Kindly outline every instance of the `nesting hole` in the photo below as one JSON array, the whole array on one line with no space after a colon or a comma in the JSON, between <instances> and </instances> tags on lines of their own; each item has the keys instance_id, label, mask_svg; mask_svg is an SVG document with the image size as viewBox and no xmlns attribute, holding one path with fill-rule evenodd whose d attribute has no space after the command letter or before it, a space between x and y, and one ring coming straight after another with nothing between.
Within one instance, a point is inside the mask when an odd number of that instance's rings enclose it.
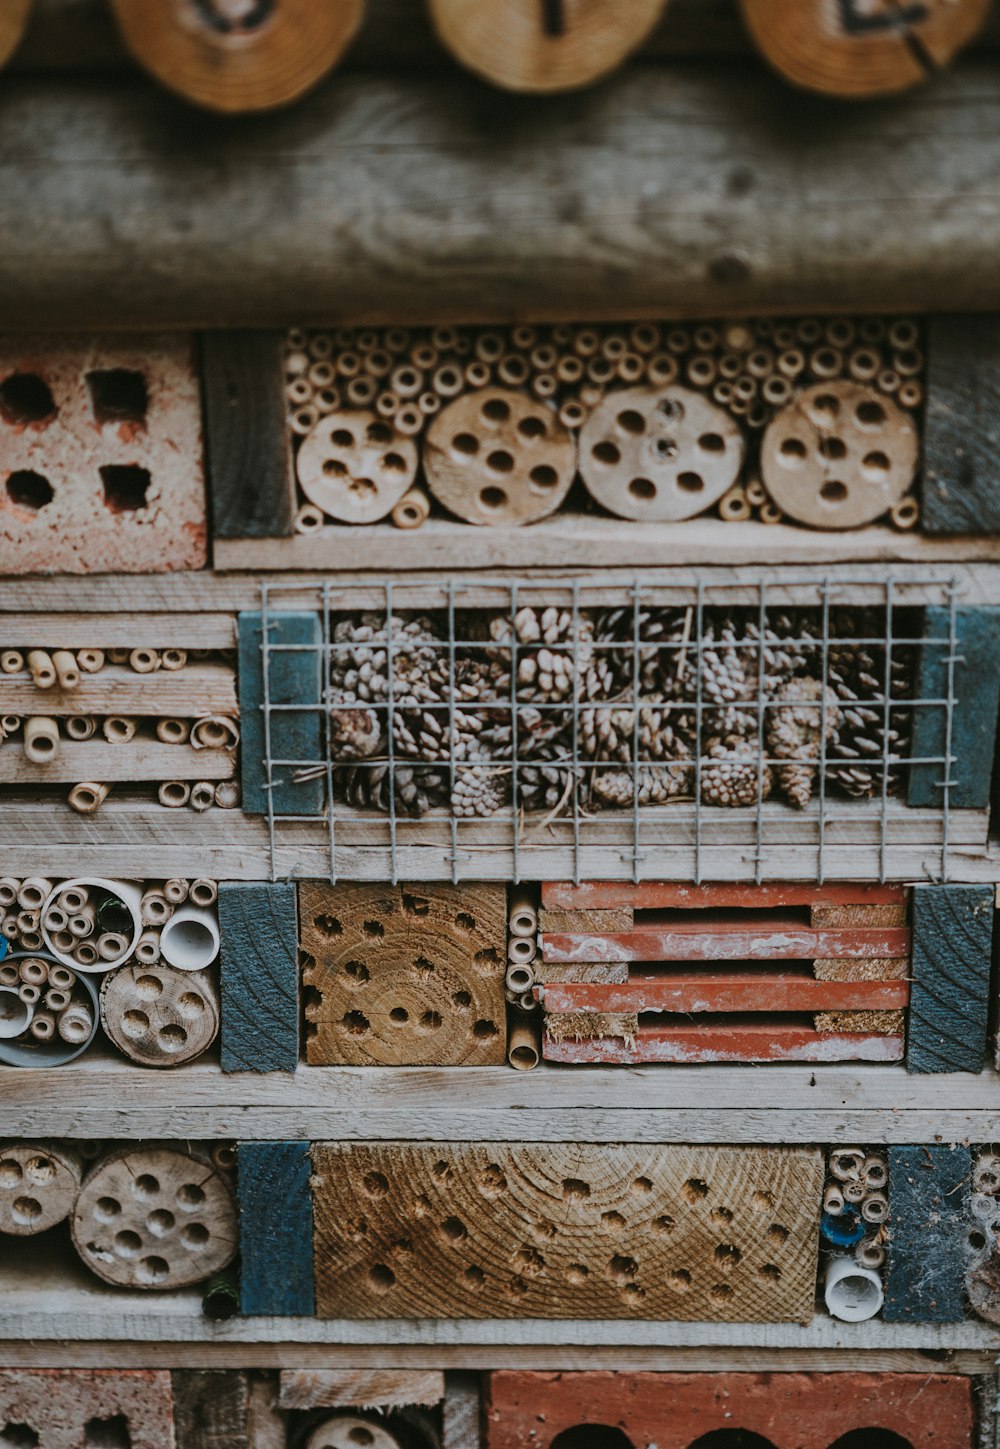
<instances>
[{"instance_id":1,"label":"nesting hole","mask_svg":"<svg viewBox=\"0 0 1000 1449\"><path fill-rule=\"evenodd\" d=\"M8 1422L0 1432L0 1449L37 1449L39 1442L38 1434L26 1424L14 1422Z\"/></svg>"},{"instance_id":2,"label":"nesting hole","mask_svg":"<svg viewBox=\"0 0 1000 1449\"><path fill-rule=\"evenodd\" d=\"M565 1276L567 1281L574 1286L578 1286L584 1283L589 1277L589 1270L585 1264L581 1263L571 1263L565 1271Z\"/></svg>"},{"instance_id":3,"label":"nesting hole","mask_svg":"<svg viewBox=\"0 0 1000 1449\"><path fill-rule=\"evenodd\" d=\"M244 33L259 29L273 12L275 0L195 0L195 7L202 22L221 34Z\"/></svg>"},{"instance_id":4,"label":"nesting hole","mask_svg":"<svg viewBox=\"0 0 1000 1449\"><path fill-rule=\"evenodd\" d=\"M666 1236L674 1231L676 1224L674 1219L668 1215L660 1215L653 1220L650 1226L653 1233L658 1236Z\"/></svg>"},{"instance_id":5,"label":"nesting hole","mask_svg":"<svg viewBox=\"0 0 1000 1449\"><path fill-rule=\"evenodd\" d=\"M477 1265L471 1265L465 1269L463 1276L466 1284L473 1291L481 1290L484 1286L486 1281L486 1276L483 1270Z\"/></svg>"},{"instance_id":6,"label":"nesting hole","mask_svg":"<svg viewBox=\"0 0 1000 1449\"><path fill-rule=\"evenodd\" d=\"M193 1223L184 1227L181 1234L181 1241L187 1249L197 1251L208 1243L210 1236L209 1229L202 1223Z\"/></svg>"},{"instance_id":7,"label":"nesting hole","mask_svg":"<svg viewBox=\"0 0 1000 1449\"><path fill-rule=\"evenodd\" d=\"M742 1254L738 1248L730 1244L719 1244L714 1251L714 1259L717 1265L725 1271L731 1271L742 1260Z\"/></svg>"},{"instance_id":8,"label":"nesting hole","mask_svg":"<svg viewBox=\"0 0 1000 1449\"><path fill-rule=\"evenodd\" d=\"M480 491L479 498L483 507L493 510L501 508L507 503L507 494L504 489L494 486L487 486Z\"/></svg>"},{"instance_id":9,"label":"nesting hole","mask_svg":"<svg viewBox=\"0 0 1000 1449\"><path fill-rule=\"evenodd\" d=\"M392 441L393 430L385 422L372 422L367 426L366 437L369 442L375 444L386 444Z\"/></svg>"},{"instance_id":10,"label":"nesting hole","mask_svg":"<svg viewBox=\"0 0 1000 1449\"><path fill-rule=\"evenodd\" d=\"M321 935L329 939L341 935L343 929L341 921L331 914L322 914L314 918L314 925Z\"/></svg>"},{"instance_id":11,"label":"nesting hole","mask_svg":"<svg viewBox=\"0 0 1000 1449\"><path fill-rule=\"evenodd\" d=\"M323 460L322 469L323 474L328 477L346 477L348 472L346 464L342 460L331 458L327 458Z\"/></svg>"},{"instance_id":12,"label":"nesting hole","mask_svg":"<svg viewBox=\"0 0 1000 1449\"><path fill-rule=\"evenodd\" d=\"M452 994L452 1001L456 1008L464 1010L468 1009L471 1005L472 1001L471 993L465 990L460 990Z\"/></svg>"},{"instance_id":13,"label":"nesting hole","mask_svg":"<svg viewBox=\"0 0 1000 1449\"><path fill-rule=\"evenodd\" d=\"M776 1264L762 1264L758 1270L758 1276L764 1281L773 1283L777 1282L782 1278L781 1269Z\"/></svg>"},{"instance_id":14,"label":"nesting hole","mask_svg":"<svg viewBox=\"0 0 1000 1449\"><path fill-rule=\"evenodd\" d=\"M756 1211L765 1212L774 1209L774 1197L769 1191L762 1189L756 1189L752 1195L751 1201L753 1207Z\"/></svg>"},{"instance_id":15,"label":"nesting hole","mask_svg":"<svg viewBox=\"0 0 1000 1449\"><path fill-rule=\"evenodd\" d=\"M15 470L8 475L6 482L6 491L12 503L37 512L51 502L54 496L54 492L47 478L32 470Z\"/></svg>"},{"instance_id":16,"label":"nesting hole","mask_svg":"<svg viewBox=\"0 0 1000 1449\"><path fill-rule=\"evenodd\" d=\"M133 1192L136 1197L147 1199L157 1196L160 1191L160 1183L153 1174L140 1174L133 1182Z\"/></svg>"},{"instance_id":17,"label":"nesting hole","mask_svg":"<svg viewBox=\"0 0 1000 1449\"><path fill-rule=\"evenodd\" d=\"M732 1210L720 1205L711 1210L710 1217L713 1222L724 1224L728 1224L732 1222L734 1217Z\"/></svg>"},{"instance_id":18,"label":"nesting hole","mask_svg":"<svg viewBox=\"0 0 1000 1449\"><path fill-rule=\"evenodd\" d=\"M381 1295L390 1291L396 1285L396 1276L386 1264L378 1263L372 1266L368 1273L368 1283L372 1292Z\"/></svg>"},{"instance_id":19,"label":"nesting hole","mask_svg":"<svg viewBox=\"0 0 1000 1449\"><path fill-rule=\"evenodd\" d=\"M492 970L498 967L500 963L499 954L496 947L489 947L476 952L473 958L473 964L481 974L491 974Z\"/></svg>"},{"instance_id":20,"label":"nesting hole","mask_svg":"<svg viewBox=\"0 0 1000 1449\"><path fill-rule=\"evenodd\" d=\"M518 1273L530 1277L537 1277L545 1270L545 1260L540 1251L527 1243L520 1247L513 1257L512 1265Z\"/></svg>"},{"instance_id":21,"label":"nesting hole","mask_svg":"<svg viewBox=\"0 0 1000 1449\"><path fill-rule=\"evenodd\" d=\"M367 1034L371 1028L370 1020L359 1009L346 1012L342 1019L342 1025L346 1032L354 1036L362 1036Z\"/></svg>"},{"instance_id":22,"label":"nesting hole","mask_svg":"<svg viewBox=\"0 0 1000 1449\"><path fill-rule=\"evenodd\" d=\"M363 1179L363 1188L368 1196L377 1199L383 1198L388 1194L389 1188L388 1178L382 1173L375 1170L366 1174Z\"/></svg>"},{"instance_id":23,"label":"nesting hole","mask_svg":"<svg viewBox=\"0 0 1000 1449\"><path fill-rule=\"evenodd\" d=\"M841 480L825 480L821 486L820 495L823 500L830 503L841 503L848 497L848 488Z\"/></svg>"},{"instance_id":24,"label":"nesting hole","mask_svg":"<svg viewBox=\"0 0 1000 1449\"><path fill-rule=\"evenodd\" d=\"M882 477L890 471L890 459L883 451L873 451L865 455L862 461L862 466L867 473Z\"/></svg>"},{"instance_id":25,"label":"nesting hole","mask_svg":"<svg viewBox=\"0 0 1000 1449\"><path fill-rule=\"evenodd\" d=\"M454 1246L466 1240L468 1236L468 1229L462 1220L454 1216L450 1216L441 1223L439 1233L443 1242L450 1246Z\"/></svg>"},{"instance_id":26,"label":"nesting hole","mask_svg":"<svg viewBox=\"0 0 1000 1449\"><path fill-rule=\"evenodd\" d=\"M505 449L495 449L487 455L486 462L488 467L497 473L507 474L513 471L514 465L513 455Z\"/></svg>"},{"instance_id":27,"label":"nesting hole","mask_svg":"<svg viewBox=\"0 0 1000 1449\"><path fill-rule=\"evenodd\" d=\"M484 420L500 423L510 418L510 408L507 402L501 398L491 398L484 403L481 413Z\"/></svg>"},{"instance_id":28,"label":"nesting hole","mask_svg":"<svg viewBox=\"0 0 1000 1449\"><path fill-rule=\"evenodd\" d=\"M42 422L55 416L57 410L51 390L45 381L36 374L16 372L7 377L0 385L0 417L9 424L16 426Z\"/></svg>"},{"instance_id":29,"label":"nesting hole","mask_svg":"<svg viewBox=\"0 0 1000 1449\"><path fill-rule=\"evenodd\" d=\"M789 1230L781 1224L772 1224L766 1235L768 1242L773 1246L781 1246L785 1244L789 1237Z\"/></svg>"},{"instance_id":30,"label":"nesting hole","mask_svg":"<svg viewBox=\"0 0 1000 1449\"><path fill-rule=\"evenodd\" d=\"M202 1206L206 1200L205 1192L199 1184L184 1184L177 1192L177 1202L184 1208L190 1210Z\"/></svg>"},{"instance_id":31,"label":"nesting hole","mask_svg":"<svg viewBox=\"0 0 1000 1449\"><path fill-rule=\"evenodd\" d=\"M21 1196L14 1200L12 1207L12 1215L16 1221L25 1224L30 1224L39 1218L42 1213L42 1207L38 1199L28 1196Z\"/></svg>"},{"instance_id":32,"label":"nesting hole","mask_svg":"<svg viewBox=\"0 0 1000 1449\"><path fill-rule=\"evenodd\" d=\"M656 497L656 485L649 479L642 477L637 477L630 480L628 490L633 497L641 501L650 501Z\"/></svg>"},{"instance_id":33,"label":"nesting hole","mask_svg":"<svg viewBox=\"0 0 1000 1449\"><path fill-rule=\"evenodd\" d=\"M497 1025L492 1020L486 1019L478 1019L473 1028L473 1036L480 1041L488 1041L494 1039L499 1035Z\"/></svg>"},{"instance_id":34,"label":"nesting hole","mask_svg":"<svg viewBox=\"0 0 1000 1449\"><path fill-rule=\"evenodd\" d=\"M443 1019L440 1013L435 1010L426 1010L421 1015L419 1021L420 1028L424 1031L431 1032L439 1030L442 1027Z\"/></svg>"},{"instance_id":35,"label":"nesting hole","mask_svg":"<svg viewBox=\"0 0 1000 1449\"><path fill-rule=\"evenodd\" d=\"M978 1252L985 1248L987 1240L984 1234L979 1229L973 1229L968 1236L968 1241L971 1248Z\"/></svg>"},{"instance_id":36,"label":"nesting hole","mask_svg":"<svg viewBox=\"0 0 1000 1449\"><path fill-rule=\"evenodd\" d=\"M405 472L407 467L405 458L400 454L396 452L388 452L383 457L381 461L381 465L384 471L398 473Z\"/></svg>"},{"instance_id":37,"label":"nesting hole","mask_svg":"<svg viewBox=\"0 0 1000 1449\"><path fill-rule=\"evenodd\" d=\"M793 437L782 439L778 452L781 459L785 464L795 464L804 460L808 453L805 445L800 439Z\"/></svg>"},{"instance_id":38,"label":"nesting hole","mask_svg":"<svg viewBox=\"0 0 1000 1449\"><path fill-rule=\"evenodd\" d=\"M821 457L829 461L842 461L847 455L847 446L840 437L830 436L819 440L818 451Z\"/></svg>"},{"instance_id":39,"label":"nesting hole","mask_svg":"<svg viewBox=\"0 0 1000 1449\"><path fill-rule=\"evenodd\" d=\"M607 1267L607 1275L610 1281L621 1287L633 1281L638 1271L638 1262L630 1256L616 1254L610 1260Z\"/></svg>"},{"instance_id":40,"label":"nesting hole","mask_svg":"<svg viewBox=\"0 0 1000 1449\"><path fill-rule=\"evenodd\" d=\"M145 426L149 402L146 378L141 371L120 368L94 371L87 373L86 380L95 419L100 426L121 422L129 422L138 426Z\"/></svg>"},{"instance_id":41,"label":"nesting hole","mask_svg":"<svg viewBox=\"0 0 1000 1449\"><path fill-rule=\"evenodd\" d=\"M617 415L617 421L622 430L633 435L641 435L645 430L645 420L642 414L634 409L625 409Z\"/></svg>"},{"instance_id":42,"label":"nesting hole","mask_svg":"<svg viewBox=\"0 0 1000 1449\"><path fill-rule=\"evenodd\" d=\"M413 962L413 969L422 974L432 974L435 970L435 966L429 959L421 955L415 958Z\"/></svg>"},{"instance_id":43,"label":"nesting hole","mask_svg":"<svg viewBox=\"0 0 1000 1449\"><path fill-rule=\"evenodd\" d=\"M689 1270L681 1268L669 1272L667 1276L667 1284L671 1291L678 1293L685 1293L691 1288L692 1276Z\"/></svg>"},{"instance_id":44,"label":"nesting hole","mask_svg":"<svg viewBox=\"0 0 1000 1449\"><path fill-rule=\"evenodd\" d=\"M704 480L698 473L691 471L683 471L678 476L677 480L678 486L682 491L690 493L697 493L703 491L704 487Z\"/></svg>"},{"instance_id":45,"label":"nesting hole","mask_svg":"<svg viewBox=\"0 0 1000 1449\"><path fill-rule=\"evenodd\" d=\"M716 433L706 433L698 437L697 445L702 451L714 454L720 454L725 451L725 443L723 437Z\"/></svg>"},{"instance_id":46,"label":"nesting hole","mask_svg":"<svg viewBox=\"0 0 1000 1449\"><path fill-rule=\"evenodd\" d=\"M610 441L601 441L594 445L592 452L592 457L599 462L609 466L613 466L620 462L621 454L617 445Z\"/></svg>"},{"instance_id":47,"label":"nesting hole","mask_svg":"<svg viewBox=\"0 0 1000 1449\"><path fill-rule=\"evenodd\" d=\"M568 1178L562 1181L562 1196L564 1201L583 1201L589 1199L591 1192L590 1185L582 1179Z\"/></svg>"},{"instance_id":48,"label":"nesting hole","mask_svg":"<svg viewBox=\"0 0 1000 1449\"><path fill-rule=\"evenodd\" d=\"M95 1215L99 1221L106 1222L111 1221L121 1213L121 1205L118 1200L110 1196L101 1196L95 1204Z\"/></svg>"},{"instance_id":49,"label":"nesting hole","mask_svg":"<svg viewBox=\"0 0 1000 1449\"><path fill-rule=\"evenodd\" d=\"M885 410L879 402L872 400L865 400L858 405L855 415L857 420L860 425L871 427L882 426L886 420Z\"/></svg>"},{"instance_id":50,"label":"nesting hole","mask_svg":"<svg viewBox=\"0 0 1000 1449\"><path fill-rule=\"evenodd\" d=\"M547 431L546 425L543 419L535 415L529 415L521 419L517 426L517 430L521 437L527 440L533 440L546 435Z\"/></svg>"},{"instance_id":51,"label":"nesting hole","mask_svg":"<svg viewBox=\"0 0 1000 1449\"><path fill-rule=\"evenodd\" d=\"M609 1233L616 1234L624 1230L626 1223L624 1216L619 1212L612 1210L603 1213L601 1217L602 1228Z\"/></svg>"},{"instance_id":52,"label":"nesting hole","mask_svg":"<svg viewBox=\"0 0 1000 1449\"><path fill-rule=\"evenodd\" d=\"M406 1024L409 1019L409 1013L405 1007L397 1006L391 1009L389 1013L389 1019L394 1025L401 1026Z\"/></svg>"},{"instance_id":53,"label":"nesting hole","mask_svg":"<svg viewBox=\"0 0 1000 1449\"><path fill-rule=\"evenodd\" d=\"M346 428L341 427L334 430L331 435L331 442L338 447L347 448L353 447L355 440L353 432Z\"/></svg>"},{"instance_id":54,"label":"nesting hole","mask_svg":"<svg viewBox=\"0 0 1000 1449\"><path fill-rule=\"evenodd\" d=\"M707 1184L704 1180L692 1178L686 1181L682 1189L682 1194L687 1202L694 1207L707 1197L709 1189Z\"/></svg>"},{"instance_id":55,"label":"nesting hole","mask_svg":"<svg viewBox=\"0 0 1000 1449\"><path fill-rule=\"evenodd\" d=\"M365 936L371 939L382 940L385 936L385 929L383 924L376 920L368 920L363 923L363 932Z\"/></svg>"},{"instance_id":56,"label":"nesting hole","mask_svg":"<svg viewBox=\"0 0 1000 1449\"><path fill-rule=\"evenodd\" d=\"M151 485L151 476L148 470L137 465L106 465L99 469L104 488L104 503L113 513L134 512L146 506L148 491Z\"/></svg>"},{"instance_id":57,"label":"nesting hole","mask_svg":"<svg viewBox=\"0 0 1000 1449\"><path fill-rule=\"evenodd\" d=\"M114 1248L116 1255L126 1260L135 1257L142 1247L142 1241L139 1235L133 1231L125 1230L116 1234L114 1238Z\"/></svg>"},{"instance_id":58,"label":"nesting hole","mask_svg":"<svg viewBox=\"0 0 1000 1449\"><path fill-rule=\"evenodd\" d=\"M428 898L404 892L402 896L402 909L405 916L427 917L430 909L430 902Z\"/></svg>"},{"instance_id":59,"label":"nesting hole","mask_svg":"<svg viewBox=\"0 0 1000 1449\"><path fill-rule=\"evenodd\" d=\"M480 1189L485 1197L498 1197L507 1190L507 1180L503 1171L499 1164L493 1163L487 1166L480 1175L479 1180Z\"/></svg>"},{"instance_id":60,"label":"nesting hole","mask_svg":"<svg viewBox=\"0 0 1000 1449\"><path fill-rule=\"evenodd\" d=\"M173 1229L176 1222L174 1215L167 1209L157 1209L150 1214L146 1225L149 1232L158 1237L167 1236Z\"/></svg>"},{"instance_id":61,"label":"nesting hole","mask_svg":"<svg viewBox=\"0 0 1000 1449\"><path fill-rule=\"evenodd\" d=\"M840 402L836 395L828 393L822 393L815 398L812 405L814 411L831 418L836 417L840 411Z\"/></svg>"},{"instance_id":62,"label":"nesting hole","mask_svg":"<svg viewBox=\"0 0 1000 1449\"><path fill-rule=\"evenodd\" d=\"M169 1052L178 1052L184 1048L188 1039L187 1031L179 1024L174 1023L163 1026L158 1033L158 1040L162 1048Z\"/></svg>"},{"instance_id":63,"label":"nesting hole","mask_svg":"<svg viewBox=\"0 0 1000 1449\"><path fill-rule=\"evenodd\" d=\"M558 474L553 466L542 464L531 469L529 476L532 483L538 488L547 489L554 487L558 481Z\"/></svg>"},{"instance_id":64,"label":"nesting hole","mask_svg":"<svg viewBox=\"0 0 1000 1449\"><path fill-rule=\"evenodd\" d=\"M359 960L350 960L344 964L344 973L354 985L364 985L370 978L370 972L365 963Z\"/></svg>"}]
</instances>

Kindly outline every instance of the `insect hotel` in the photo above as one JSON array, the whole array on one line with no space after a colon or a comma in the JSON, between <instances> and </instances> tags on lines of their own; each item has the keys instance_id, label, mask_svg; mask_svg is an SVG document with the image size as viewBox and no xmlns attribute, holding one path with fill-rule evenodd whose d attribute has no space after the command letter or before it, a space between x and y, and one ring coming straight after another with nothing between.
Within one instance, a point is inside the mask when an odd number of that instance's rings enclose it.
<instances>
[{"instance_id":1,"label":"insect hotel","mask_svg":"<svg viewBox=\"0 0 1000 1449\"><path fill-rule=\"evenodd\" d=\"M1000 21L987 0L628 0L7 0L0 22L0 1083L0 1449L997 1449L1000 1342L1000 1006L993 943L1000 859L994 815L1000 709L1000 296L996 270Z\"/></svg>"}]
</instances>

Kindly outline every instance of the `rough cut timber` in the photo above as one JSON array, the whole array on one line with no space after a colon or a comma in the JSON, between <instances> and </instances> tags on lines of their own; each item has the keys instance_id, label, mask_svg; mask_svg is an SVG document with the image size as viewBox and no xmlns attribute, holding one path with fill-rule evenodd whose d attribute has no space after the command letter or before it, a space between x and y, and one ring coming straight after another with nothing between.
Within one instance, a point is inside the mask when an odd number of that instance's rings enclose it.
<instances>
[{"instance_id":1,"label":"rough cut timber","mask_svg":"<svg viewBox=\"0 0 1000 1449\"><path fill-rule=\"evenodd\" d=\"M888 1152L890 1212L883 1317L889 1323L961 1323L965 1315L964 1282L970 1221L969 1210L971 1155L968 1146L890 1146Z\"/></svg>"},{"instance_id":2,"label":"rough cut timber","mask_svg":"<svg viewBox=\"0 0 1000 1449\"><path fill-rule=\"evenodd\" d=\"M82 675L78 688L68 690L55 686L40 692L28 671L0 675L0 712L22 715L45 712L49 716L125 714L153 717L176 716L186 718L212 714L235 716L238 712L235 674L231 665L192 661L179 671L159 670L154 673L139 673L125 666L107 665L96 673Z\"/></svg>"},{"instance_id":3,"label":"rough cut timber","mask_svg":"<svg viewBox=\"0 0 1000 1449\"><path fill-rule=\"evenodd\" d=\"M633 1040L611 1035L583 1040L561 1039L548 1029L543 1037L543 1057L550 1062L628 1065L647 1063L700 1064L718 1062L802 1062L825 1063L847 1061L893 1062L903 1060L904 1042L902 1034L826 1031L802 1026L750 1021L737 1023L672 1026L640 1025Z\"/></svg>"},{"instance_id":4,"label":"rough cut timber","mask_svg":"<svg viewBox=\"0 0 1000 1449\"><path fill-rule=\"evenodd\" d=\"M482 1415L482 1379L480 1375L469 1371L456 1370L446 1373L445 1396L442 1408L442 1449L481 1449L483 1432Z\"/></svg>"},{"instance_id":5,"label":"rough cut timber","mask_svg":"<svg viewBox=\"0 0 1000 1449\"><path fill-rule=\"evenodd\" d=\"M822 1159L819 1150L711 1147L466 1144L318 1144L313 1145L317 1312L322 1318L626 1318L725 1321L807 1321L813 1314Z\"/></svg>"},{"instance_id":6,"label":"rough cut timber","mask_svg":"<svg viewBox=\"0 0 1000 1449\"><path fill-rule=\"evenodd\" d=\"M852 1431L887 1431L915 1449L971 1449L974 1420L972 1379L960 1375L859 1373L720 1373L499 1372L488 1375L485 1412L487 1449L548 1449L560 1434L582 1424L603 1424L620 1431L635 1445L655 1445L660 1449L688 1449L704 1436L707 1445L716 1433L744 1437L744 1443L775 1445L780 1449L829 1449Z\"/></svg>"},{"instance_id":7,"label":"rough cut timber","mask_svg":"<svg viewBox=\"0 0 1000 1449\"><path fill-rule=\"evenodd\" d=\"M310 1159L308 1142L240 1142L237 1149L241 1261L241 1312L245 1315L288 1316L313 1316L315 1299L313 1272L313 1205L310 1187Z\"/></svg>"},{"instance_id":8,"label":"rough cut timber","mask_svg":"<svg viewBox=\"0 0 1000 1449\"><path fill-rule=\"evenodd\" d=\"M809 906L819 903L831 904L895 903L906 902L906 888L900 885L868 883L834 883L821 886L796 882L770 882L749 886L744 882L725 882L698 884L668 881L646 880L638 882L594 881L577 884L561 881L545 881L541 887L542 909L611 909L628 906L635 910L731 908L748 904L748 891L752 891L754 902L770 907Z\"/></svg>"},{"instance_id":9,"label":"rough cut timber","mask_svg":"<svg viewBox=\"0 0 1000 1449\"><path fill-rule=\"evenodd\" d=\"M131 1445L138 1449L186 1449L187 1441L175 1441L170 1372L161 1370L0 1369L0 1430L11 1445L35 1444L46 1449L96 1449L103 1445ZM22 1437L8 1437L12 1429Z\"/></svg>"},{"instance_id":10,"label":"rough cut timber","mask_svg":"<svg viewBox=\"0 0 1000 1449\"><path fill-rule=\"evenodd\" d=\"M207 561L207 526L198 381L192 338L150 334L132 339L22 336L0 338L0 573L57 573L155 572L202 568Z\"/></svg>"},{"instance_id":11,"label":"rough cut timber","mask_svg":"<svg viewBox=\"0 0 1000 1449\"><path fill-rule=\"evenodd\" d=\"M212 502L213 531L215 538L278 537L292 534L293 495L282 369L283 337L274 331L207 332L201 339L202 382L205 417L205 441Z\"/></svg>"},{"instance_id":12,"label":"rough cut timber","mask_svg":"<svg viewBox=\"0 0 1000 1449\"><path fill-rule=\"evenodd\" d=\"M442 1371L381 1368L338 1369L283 1369L280 1374L279 1407L285 1411L310 1409L318 1407L354 1408L394 1408L412 1405L435 1406L445 1397L445 1380Z\"/></svg>"},{"instance_id":13,"label":"rough cut timber","mask_svg":"<svg viewBox=\"0 0 1000 1449\"><path fill-rule=\"evenodd\" d=\"M910 1072L981 1072L987 1049L995 891L994 886L916 885L913 895L913 920L912 983L907 1065Z\"/></svg>"},{"instance_id":14,"label":"rough cut timber","mask_svg":"<svg viewBox=\"0 0 1000 1449\"><path fill-rule=\"evenodd\" d=\"M179 1449L259 1449L249 1433L249 1389L248 1374L239 1371L201 1370L173 1371L172 1377L175 1430Z\"/></svg>"},{"instance_id":15,"label":"rough cut timber","mask_svg":"<svg viewBox=\"0 0 1000 1449\"><path fill-rule=\"evenodd\" d=\"M928 324L928 365L923 454L922 529L931 534L950 534L1000 531L1000 476L997 461L1000 453L1000 317L997 313L960 313L932 317Z\"/></svg>"},{"instance_id":16,"label":"rough cut timber","mask_svg":"<svg viewBox=\"0 0 1000 1449\"><path fill-rule=\"evenodd\" d=\"M299 887L308 1062L321 1065L499 1065L506 1060L506 1009L504 991L507 922L506 889L500 884L393 886L308 883Z\"/></svg>"},{"instance_id":17,"label":"rough cut timber","mask_svg":"<svg viewBox=\"0 0 1000 1449\"><path fill-rule=\"evenodd\" d=\"M299 1054L299 1013L296 892L293 883L220 883L218 909L221 942L222 1068L224 1072L295 1072Z\"/></svg>"}]
</instances>

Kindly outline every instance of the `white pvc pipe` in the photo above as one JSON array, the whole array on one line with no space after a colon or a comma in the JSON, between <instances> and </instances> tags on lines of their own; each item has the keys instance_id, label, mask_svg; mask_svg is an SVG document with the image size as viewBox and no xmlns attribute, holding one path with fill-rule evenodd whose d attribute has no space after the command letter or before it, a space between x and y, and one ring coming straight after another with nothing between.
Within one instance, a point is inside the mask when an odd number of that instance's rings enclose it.
<instances>
[{"instance_id":1,"label":"white pvc pipe","mask_svg":"<svg viewBox=\"0 0 1000 1449\"><path fill-rule=\"evenodd\" d=\"M192 971L204 969L214 961L219 951L220 938L216 911L209 909L187 905L175 911L161 931L160 940L161 955L168 964L178 969Z\"/></svg>"},{"instance_id":2,"label":"white pvc pipe","mask_svg":"<svg viewBox=\"0 0 1000 1449\"><path fill-rule=\"evenodd\" d=\"M130 881L81 877L66 881L55 886L42 908L42 930L46 945L58 961L76 971L92 971L96 974L105 972L122 963L132 955L142 930L140 911L142 892L137 884ZM75 891L84 888L99 888L109 892L122 901L129 911L132 919L132 936L127 939L125 952L113 960L99 960L83 962L68 952L60 950L45 923L46 908L68 890Z\"/></svg>"},{"instance_id":3,"label":"white pvc pipe","mask_svg":"<svg viewBox=\"0 0 1000 1449\"><path fill-rule=\"evenodd\" d=\"M16 988L2 987L0 991L0 1038L11 1039L18 1037L29 1028L35 1011L34 1004L22 1000Z\"/></svg>"},{"instance_id":4,"label":"white pvc pipe","mask_svg":"<svg viewBox=\"0 0 1000 1449\"><path fill-rule=\"evenodd\" d=\"M884 1293L881 1277L877 1272L859 1263L852 1257L837 1257L831 1259L826 1272L824 1297L827 1308L832 1316L845 1322L859 1322L874 1318L882 1308Z\"/></svg>"}]
</instances>

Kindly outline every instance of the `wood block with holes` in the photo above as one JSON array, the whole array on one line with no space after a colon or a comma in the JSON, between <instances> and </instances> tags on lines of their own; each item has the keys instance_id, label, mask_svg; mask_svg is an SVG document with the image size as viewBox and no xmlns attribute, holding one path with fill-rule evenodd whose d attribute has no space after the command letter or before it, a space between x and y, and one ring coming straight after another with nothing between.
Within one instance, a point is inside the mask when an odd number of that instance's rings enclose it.
<instances>
[{"instance_id":1,"label":"wood block with holes","mask_svg":"<svg viewBox=\"0 0 1000 1449\"><path fill-rule=\"evenodd\" d=\"M502 885L431 885L407 886L307 883L299 886L303 983L306 991L307 1059L313 1065L500 1065L506 1060L506 1013L504 991L507 922L506 891Z\"/></svg>"},{"instance_id":2,"label":"wood block with holes","mask_svg":"<svg viewBox=\"0 0 1000 1449\"><path fill-rule=\"evenodd\" d=\"M961 1375L884 1373L775 1373L535 1372L509 1371L489 1374L486 1390L486 1449L549 1449L559 1436L580 1425L606 1426L621 1433L635 1446L684 1449L725 1432L725 1443L768 1444L777 1449L828 1449L844 1435L871 1433L871 1443L883 1442L877 1431L887 1431L915 1449L971 1449L975 1419L971 1378ZM614 1443L618 1435L607 1432L607 1443Z\"/></svg>"},{"instance_id":3,"label":"wood block with holes","mask_svg":"<svg viewBox=\"0 0 1000 1449\"><path fill-rule=\"evenodd\" d=\"M7 335L0 344L0 573L135 573L204 568L207 561L207 527L199 385L192 338L183 336L55 338Z\"/></svg>"},{"instance_id":4,"label":"wood block with holes","mask_svg":"<svg viewBox=\"0 0 1000 1449\"><path fill-rule=\"evenodd\" d=\"M723 1321L809 1321L814 1311L823 1156L817 1149L696 1147L666 1145L317 1143L313 1147L317 1312L320 1316L363 1319L408 1318L677 1319Z\"/></svg>"},{"instance_id":5,"label":"wood block with holes","mask_svg":"<svg viewBox=\"0 0 1000 1449\"><path fill-rule=\"evenodd\" d=\"M105 1445L130 1445L143 1449L175 1449L170 1372L161 1370L0 1369L0 1443L7 1445L36 1445L41 1449L98 1449Z\"/></svg>"}]
</instances>

